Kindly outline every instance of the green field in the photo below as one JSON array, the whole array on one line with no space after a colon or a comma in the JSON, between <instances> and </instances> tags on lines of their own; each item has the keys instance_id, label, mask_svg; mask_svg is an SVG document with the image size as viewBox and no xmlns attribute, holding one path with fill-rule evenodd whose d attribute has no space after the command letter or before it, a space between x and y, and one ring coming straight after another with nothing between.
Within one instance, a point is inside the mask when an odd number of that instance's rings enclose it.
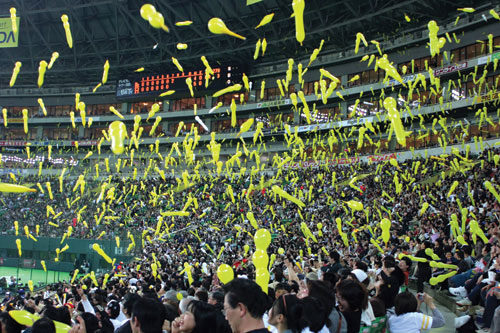
<instances>
[{"instance_id":1,"label":"green field","mask_svg":"<svg viewBox=\"0 0 500 333\"><path fill-rule=\"evenodd\" d=\"M20 283L26 284L31 278L35 286L40 286L45 285L46 282L50 284L51 283L56 282L60 280L64 280L68 281L70 277L68 272L48 271L46 272L42 270L36 269L22 268L10 267L0 266L0 277L7 277L8 282L10 277L10 276L19 277L20 279Z\"/></svg>"}]
</instances>

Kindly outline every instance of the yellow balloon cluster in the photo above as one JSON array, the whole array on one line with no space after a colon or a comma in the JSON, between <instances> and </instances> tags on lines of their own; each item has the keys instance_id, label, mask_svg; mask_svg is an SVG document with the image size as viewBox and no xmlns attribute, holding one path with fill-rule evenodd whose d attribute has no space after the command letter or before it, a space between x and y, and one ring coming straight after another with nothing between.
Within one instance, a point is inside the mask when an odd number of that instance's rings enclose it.
<instances>
[{"instance_id":1,"label":"yellow balloon cluster","mask_svg":"<svg viewBox=\"0 0 500 333\"><path fill-rule=\"evenodd\" d=\"M169 32L169 28L165 25L163 15L159 12L157 12L155 7L153 5L149 4L145 4L141 7L140 12L140 14L143 19L149 22L149 23L153 28L160 29L160 28L167 32Z\"/></svg>"},{"instance_id":2,"label":"yellow balloon cluster","mask_svg":"<svg viewBox=\"0 0 500 333\"><path fill-rule=\"evenodd\" d=\"M270 275L268 269L268 265L269 259L268 255L266 251L271 242L271 235L267 229L260 229L255 232L254 238L254 242L256 246L256 249L252 257L252 261L256 269L256 283L261 287L263 291L267 294L268 290L268 286Z\"/></svg>"}]
</instances>

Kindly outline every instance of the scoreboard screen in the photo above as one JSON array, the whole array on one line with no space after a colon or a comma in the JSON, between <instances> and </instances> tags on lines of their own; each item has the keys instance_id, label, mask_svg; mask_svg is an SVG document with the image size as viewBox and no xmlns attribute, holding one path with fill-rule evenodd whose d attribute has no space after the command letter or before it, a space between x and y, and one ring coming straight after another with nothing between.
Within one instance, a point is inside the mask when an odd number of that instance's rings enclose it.
<instances>
[{"instance_id":1,"label":"scoreboard screen","mask_svg":"<svg viewBox=\"0 0 500 333\"><path fill-rule=\"evenodd\" d=\"M138 75L123 79L118 81L116 95L118 99L125 100L129 99L132 100L145 97L157 97L162 93L169 90L174 90L178 93L189 93L189 89L186 83L186 78L191 78L194 92L202 93L203 92L219 90L237 83L241 83L243 71L237 66L220 66L216 67L212 67L214 74L209 81L208 87L205 87L205 68L181 72L171 73Z\"/></svg>"}]
</instances>

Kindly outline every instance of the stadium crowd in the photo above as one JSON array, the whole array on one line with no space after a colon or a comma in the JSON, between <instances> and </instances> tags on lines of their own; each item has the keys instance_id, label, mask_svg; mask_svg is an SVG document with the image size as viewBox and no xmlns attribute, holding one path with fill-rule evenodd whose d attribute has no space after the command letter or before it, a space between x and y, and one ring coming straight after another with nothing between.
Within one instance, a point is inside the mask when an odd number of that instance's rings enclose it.
<instances>
[{"instance_id":1,"label":"stadium crowd","mask_svg":"<svg viewBox=\"0 0 500 333\"><path fill-rule=\"evenodd\" d=\"M23 183L52 182L54 197L51 201L45 192L3 196L2 229L14 234L13 219L32 229L39 223L41 235L60 237L62 229L72 224L74 238L94 238L104 231L107 239L135 229L148 239L135 262L114 268L107 283L86 278L73 284L61 282L50 286L43 292L6 296L0 320L8 333L13 333L25 328L6 311L21 308L40 315L30 329L34 332L52 332L60 322L70 325L72 333L95 332L221 332L265 332L269 329L279 332L374 332L378 328L389 326L391 332L413 332L444 325L444 318L423 287L431 278L450 271L411 259L417 257L458 266L456 275L433 286L448 291L457 297L463 313L471 313L481 305L482 315L475 321L486 331L492 332L500 319L500 282L499 203L491 192L483 186L485 180L498 185L498 149L489 149L476 156L463 157L463 163L454 164L458 156L408 160L398 163L388 161L376 164L341 165L306 169L279 169L278 176L220 177L204 175L188 188L179 188L180 181L173 178L152 178L134 181L111 178L106 192L113 187L111 195L101 196L100 182L86 181L87 191L71 210L64 207L81 193L74 190L75 180L66 180L60 193L58 179L24 178ZM254 281L256 272L246 245L253 246L251 221L244 217L251 210L260 227L272 231L273 239L267 252L276 256L270 268L270 287L266 295ZM156 226L164 211L182 211L188 197L196 199L190 216L172 218L176 227L157 233ZM308 203L302 211L290 201L278 201L270 189L273 184ZM383 217L391 220L390 239L386 244L380 241L380 249L372 243ZM224 285L217 276L217 267L222 263L231 264L236 278ZM94 217L104 203L119 219L97 224ZM467 225L460 242L454 234L450 223L453 213ZM474 330L474 316L464 315L456 321L463 333ZM59 227L45 223L47 203L62 213L55 221ZM488 240L487 244L467 227L471 221L476 221ZM350 200L361 202L365 209L356 211L345 205ZM411 277L416 279L417 296L407 289ZM192 283L183 267L186 262L190 264ZM304 231L301 222L305 222L315 240ZM338 216L342 222L342 233L334 222ZM158 262L158 274L151 269L151 262ZM421 304L425 304L428 314L420 313ZM78 219L75 212L87 205ZM344 243L343 234L348 234L348 242Z\"/></svg>"}]
</instances>

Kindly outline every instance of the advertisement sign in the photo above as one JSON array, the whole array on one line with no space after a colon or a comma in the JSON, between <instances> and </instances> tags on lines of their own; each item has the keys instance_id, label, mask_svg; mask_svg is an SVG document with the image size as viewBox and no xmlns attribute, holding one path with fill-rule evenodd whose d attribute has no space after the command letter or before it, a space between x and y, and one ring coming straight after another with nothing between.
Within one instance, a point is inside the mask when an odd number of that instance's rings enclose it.
<instances>
[{"instance_id":1,"label":"advertisement sign","mask_svg":"<svg viewBox=\"0 0 500 333\"><path fill-rule=\"evenodd\" d=\"M267 108L279 106L284 105L289 105L291 101L289 100L291 99L281 99L283 100L279 100L263 102L257 104L257 108Z\"/></svg>"},{"instance_id":2,"label":"advertisement sign","mask_svg":"<svg viewBox=\"0 0 500 333\"><path fill-rule=\"evenodd\" d=\"M391 154L373 155L357 157L352 157L333 159L323 160L325 161L318 160L300 161L293 163L287 163L282 167L286 169L311 168L316 168L324 166L349 165L363 163L377 163L387 161L391 159L397 159L400 154L398 153L389 153Z\"/></svg>"},{"instance_id":3,"label":"advertisement sign","mask_svg":"<svg viewBox=\"0 0 500 333\"><path fill-rule=\"evenodd\" d=\"M0 146L24 146L28 143L26 141L14 140L0 140Z\"/></svg>"},{"instance_id":4,"label":"advertisement sign","mask_svg":"<svg viewBox=\"0 0 500 333\"><path fill-rule=\"evenodd\" d=\"M463 62L465 63L457 64L453 64L437 69L434 70L434 76L438 76L447 74L462 70L463 69L467 68L468 62Z\"/></svg>"},{"instance_id":5,"label":"advertisement sign","mask_svg":"<svg viewBox=\"0 0 500 333\"><path fill-rule=\"evenodd\" d=\"M15 34L12 29L12 22L10 17L8 18L0 18L0 48L4 48L17 47L18 45L18 40L20 21L19 17L16 18L17 30Z\"/></svg>"},{"instance_id":6,"label":"advertisement sign","mask_svg":"<svg viewBox=\"0 0 500 333\"><path fill-rule=\"evenodd\" d=\"M73 141L71 142L71 146L75 146L75 143L78 142L78 146L80 147L85 146L95 146L99 143L98 142L97 140L83 140L79 141Z\"/></svg>"}]
</instances>

